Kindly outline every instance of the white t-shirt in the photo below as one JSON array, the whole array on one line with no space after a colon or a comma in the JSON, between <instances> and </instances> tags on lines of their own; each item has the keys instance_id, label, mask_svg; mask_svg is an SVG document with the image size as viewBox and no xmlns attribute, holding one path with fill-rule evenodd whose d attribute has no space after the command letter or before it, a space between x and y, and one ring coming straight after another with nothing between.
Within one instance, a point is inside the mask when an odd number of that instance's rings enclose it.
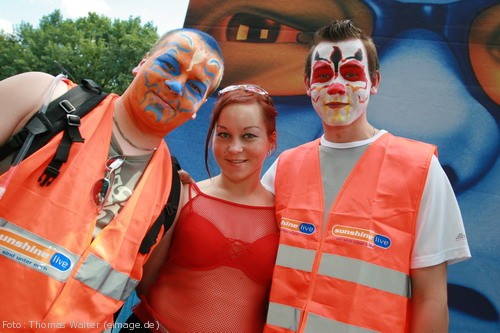
<instances>
[{"instance_id":1,"label":"white t-shirt","mask_svg":"<svg viewBox=\"0 0 500 333\"><path fill-rule=\"evenodd\" d=\"M470 258L471 256L467 241L461 214L454 192L448 179L437 158L433 156L431 162L417 219L415 244L411 259L410 268L414 269L432 266L445 262L452 264ZM329 148L343 150L367 146L388 131L381 130L376 136L366 140L346 143L327 142L322 136L321 145ZM279 156L264 175L261 180L264 187L274 194L274 184ZM352 163L346 167L350 169L356 163L358 156ZM353 154L359 155L359 148L357 153L353 149Z\"/></svg>"}]
</instances>

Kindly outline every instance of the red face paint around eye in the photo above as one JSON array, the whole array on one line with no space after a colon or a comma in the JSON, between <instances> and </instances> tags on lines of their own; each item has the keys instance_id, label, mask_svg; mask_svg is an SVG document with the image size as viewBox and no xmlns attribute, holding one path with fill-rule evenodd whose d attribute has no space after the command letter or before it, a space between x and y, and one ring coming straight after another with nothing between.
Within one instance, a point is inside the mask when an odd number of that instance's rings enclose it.
<instances>
[{"instance_id":1,"label":"red face paint around eye","mask_svg":"<svg viewBox=\"0 0 500 333\"><path fill-rule=\"evenodd\" d=\"M320 62L315 63L312 71L311 78L311 82L312 84L317 83L323 83L327 82L332 79L335 75L331 66L331 65L326 62L322 61L318 61Z\"/></svg>"},{"instance_id":2,"label":"red face paint around eye","mask_svg":"<svg viewBox=\"0 0 500 333\"><path fill-rule=\"evenodd\" d=\"M360 64L359 64L355 61L350 61L340 67L340 73L342 77L346 80L351 82L355 82L359 81L367 83L367 78L365 72L365 68Z\"/></svg>"}]
</instances>

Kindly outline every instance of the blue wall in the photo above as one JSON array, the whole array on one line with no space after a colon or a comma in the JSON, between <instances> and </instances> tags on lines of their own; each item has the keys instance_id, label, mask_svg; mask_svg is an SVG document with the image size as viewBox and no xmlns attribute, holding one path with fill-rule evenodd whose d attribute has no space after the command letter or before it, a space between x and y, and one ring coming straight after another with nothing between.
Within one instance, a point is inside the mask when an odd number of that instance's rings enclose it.
<instances>
[{"instance_id":1,"label":"blue wall","mask_svg":"<svg viewBox=\"0 0 500 333\"><path fill-rule=\"evenodd\" d=\"M358 1L367 11L373 36L378 47L381 64L382 81L377 95L371 98L368 113L370 122L395 134L435 144L439 150L439 158L454 187L461 208L473 259L449 267L450 332L500 332L499 318L500 292L497 286L500 282L499 238L500 234L500 113L498 105L500 62L498 57L500 25L500 5L498 1L469 0L465 1L371 1ZM322 133L321 124L310 104L309 98L303 94L277 95L273 96L278 108L278 152L266 161L265 167L269 166L281 151L316 138ZM234 65L234 46L224 33L226 20L224 14L199 13L207 5L222 6L223 0L190 0L185 26L193 26L211 33L222 42L223 53L228 54L225 85L244 82L259 83L273 93L274 86L245 71L243 67ZM195 120L175 130L167 139L173 154L178 157L183 167L197 180L207 178L203 157L203 145L213 98L202 109ZM283 16L276 15L277 1L270 0L262 3L223 5L228 17L236 13L250 13L298 28L302 17L286 17L288 9L283 9ZM482 43L472 39L472 27L474 23L488 42L484 47L487 52L471 54L471 43ZM473 61L489 65L486 73L497 79L486 83L472 65ZM356 24L366 26L368 18L356 12L353 19ZM302 0L304 8L313 7L316 2L327 5L327 1ZM243 63L249 58L254 62L256 57L242 52L240 56ZM318 26L323 25L324 13L318 12ZM261 44L254 43L256 52L266 52ZM328 1L342 9L345 1ZM479 21L478 17L493 17L497 19ZM286 52L276 65L287 61ZM284 82L290 81L286 74L278 78ZM333 12L329 19L348 17L339 17ZM312 32L316 28L308 22ZM492 92L497 89L496 97Z\"/></svg>"},{"instance_id":2,"label":"blue wall","mask_svg":"<svg viewBox=\"0 0 500 333\"><path fill-rule=\"evenodd\" d=\"M499 57L500 5L497 0L428 1L354 0L235 1L219 0L190 0L185 25L207 31L220 41L226 60L226 73L223 85L248 82L259 84L271 92L278 109L278 151L265 162L265 170L281 151L316 138L322 133L321 123L303 90L297 91L308 46L298 41L305 35L333 19L350 18L358 25L370 30L379 49L382 79L378 94L370 99L368 116L371 123L394 134L432 143L438 146L440 160L452 183L460 205L473 258L449 267L450 332L499 332L500 280L499 238L500 234L500 113L499 109L500 63ZM196 119L175 130L167 139L172 152L194 179L201 180L207 177L204 165L204 142L213 101L212 97L199 112ZM265 24L285 32L285 27L297 32L297 41L278 36L265 42L231 40L230 24L246 24L255 29L263 29ZM485 52L472 52L477 48ZM239 13L246 14L235 19Z\"/></svg>"}]
</instances>

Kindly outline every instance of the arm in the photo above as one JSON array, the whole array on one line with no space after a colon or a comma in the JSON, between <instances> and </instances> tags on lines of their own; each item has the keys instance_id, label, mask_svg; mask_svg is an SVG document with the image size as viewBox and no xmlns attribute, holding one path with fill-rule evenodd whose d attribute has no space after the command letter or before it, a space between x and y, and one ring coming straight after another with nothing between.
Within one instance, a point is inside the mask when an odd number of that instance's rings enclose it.
<instances>
[{"instance_id":1,"label":"arm","mask_svg":"<svg viewBox=\"0 0 500 333\"><path fill-rule=\"evenodd\" d=\"M40 72L29 72L13 76L0 81L0 99L1 103L0 110L0 117L2 120L0 123L0 145L3 145L11 136L19 131L24 126L34 113L42 106L47 95L47 92L54 79L52 75ZM67 84L60 81L51 99L54 100L68 90Z\"/></svg>"},{"instance_id":2,"label":"arm","mask_svg":"<svg viewBox=\"0 0 500 333\"><path fill-rule=\"evenodd\" d=\"M411 332L417 333L424 332L435 333L448 332L449 317L448 316L447 293L447 263L446 262L433 266L415 269L411 270L412 286L412 290L411 305L412 309Z\"/></svg>"},{"instance_id":3,"label":"arm","mask_svg":"<svg viewBox=\"0 0 500 333\"><path fill-rule=\"evenodd\" d=\"M189 185L184 183L181 187L180 199L174 222L170 228L162 238L159 243L154 249L144 266L143 271L143 275L139 284L136 289L138 295L145 293L156 279L161 269L167 258L172 240L174 230L178 220L182 208L188 200Z\"/></svg>"},{"instance_id":4,"label":"arm","mask_svg":"<svg viewBox=\"0 0 500 333\"><path fill-rule=\"evenodd\" d=\"M470 256L466 239L457 240L457 236L465 233L459 207L450 184L436 157L433 156L419 211L416 227L416 238L411 260L412 296L411 301L412 311L411 332L448 332L449 322L447 300L447 265L466 258Z\"/></svg>"},{"instance_id":5,"label":"arm","mask_svg":"<svg viewBox=\"0 0 500 333\"><path fill-rule=\"evenodd\" d=\"M177 220L177 216L172 226L162 238L159 243L154 249L144 266L143 271L143 275L139 284L136 289L137 294L141 295L145 293L156 279L158 274L168 255L172 238L173 230L175 227Z\"/></svg>"}]
</instances>

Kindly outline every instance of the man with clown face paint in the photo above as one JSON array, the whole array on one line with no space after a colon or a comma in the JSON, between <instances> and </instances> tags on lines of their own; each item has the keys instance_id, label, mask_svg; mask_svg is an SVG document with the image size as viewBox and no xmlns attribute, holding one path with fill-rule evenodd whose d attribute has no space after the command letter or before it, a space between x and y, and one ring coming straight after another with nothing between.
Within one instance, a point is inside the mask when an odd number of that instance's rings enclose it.
<instances>
[{"instance_id":1,"label":"man with clown face paint","mask_svg":"<svg viewBox=\"0 0 500 333\"><path fill-rule=\"evenodd\" d=\"M313 106L322 121L324 133L321 138L283 152L262 178L262 182L275 196L277 220L281 227L280 242L271 290L266 332L448 332L447 282L447 265L470 258L470 253L459 208L449 181L439 163L436 146L395 136L384 130L378 130L368 122L366 114L370 96L376 94L381 80L376 49L372 39L348 20L332 22L316 31L306 62L304 81Z\"/></svg>"},{"instance_id":2,"label":"man with clown face paint","mask_svg":"<svg viewBox=\"0 0 500 333\"><path fill-rule=\"evenodd\" d=\"M378 71L373 81L369 79L368 67L363 45L359 39L336 43L321 43L315 50L312 74L311 78L307 80L308 88L308 94L311 98L313 106L320 117L327 126L343 126L350 125L363 115L366 120L366 110L369 100L370 94L376 94L379 78Z\"/></svg>"},{"instance_id":3,"label":"man with clown face paint","mask_svg":"<svg viewBox=\"0 0 500 333\"><path fill-rule=\"evenodd\" d=\"M36 332L41 327L50 327L52 332L102 332L142 277L143 265L150 254L141 244L145 236L164 209L174 180L170 153L163 138L171 131L194 117L209 95L219 86L223 73L223 58L217 42L209 35L195 29L178 29L165 34L132 71L135 77L123 95L110 94L81 120L79 130L85 141L73 143L67 162L62 165L56 178L49 184L39 183L39 178L53 157L62 135L57 135L44 146L19 163L12 178L7 171L12 157L0 161L0 181L7 188L0 202L0 275L0 290L9 303L2 304L2 320L20 324L2 328L2 332L13 332L22 327L23 332ZM23 127L42 105L57 98L76 85L67 79L38 72L28 72L0 81L1 118L0 127L0 146L6 142Z\"/></svg>"}]
</instances>

